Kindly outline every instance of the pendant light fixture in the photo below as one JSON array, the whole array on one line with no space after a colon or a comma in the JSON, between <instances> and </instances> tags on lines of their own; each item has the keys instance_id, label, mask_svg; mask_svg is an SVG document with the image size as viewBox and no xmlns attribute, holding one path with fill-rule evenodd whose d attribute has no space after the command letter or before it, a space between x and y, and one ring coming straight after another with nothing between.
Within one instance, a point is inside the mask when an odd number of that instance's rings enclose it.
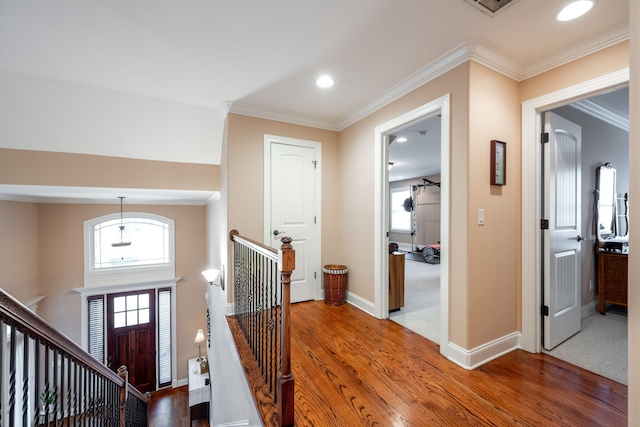
<instances>
[{"instance_id":1,"label":"pendant light fixture","mask_svg":"<svg viewBox=\"0 0 640 427\"><path fill-rule=\"evenodd\" d=\"M116 235L116 240L112 243L112 247L121 247L130 246L131 243L125 230L125 227L123 223L123 200L125 197L119 195L120 202L121 218L121 222L117 236Z\"/></svg>"}]
</instances>

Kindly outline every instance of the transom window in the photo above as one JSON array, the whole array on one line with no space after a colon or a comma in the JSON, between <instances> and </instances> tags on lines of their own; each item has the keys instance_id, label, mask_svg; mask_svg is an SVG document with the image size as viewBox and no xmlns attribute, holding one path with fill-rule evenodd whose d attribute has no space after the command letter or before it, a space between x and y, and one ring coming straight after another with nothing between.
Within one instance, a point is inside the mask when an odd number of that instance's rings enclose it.
<instances>
[{"instance_id":1,"label":"transom window","mask_svg":"<svg viewBox=\"0 0 640 427\"><path fill-rule=\"evenodd\" d=\"M148 292L143 294L115 297L113 301L114 328L118 328L138 325L143 324L148 324L150 319L149 296Z\"/></svg>"},{"instance_id":2,"label":"transom window","mask_svg":"<svg viewBox=\"0 0 640 427\"><path fill-rule=\"evenodd\" d=\"M175 277L174 242L174 220L150 213L130 212L122 215L116 213L95 218L84 222L85 268L85 287L120 285L171 279Z\"/></svg>"}]
</instances>

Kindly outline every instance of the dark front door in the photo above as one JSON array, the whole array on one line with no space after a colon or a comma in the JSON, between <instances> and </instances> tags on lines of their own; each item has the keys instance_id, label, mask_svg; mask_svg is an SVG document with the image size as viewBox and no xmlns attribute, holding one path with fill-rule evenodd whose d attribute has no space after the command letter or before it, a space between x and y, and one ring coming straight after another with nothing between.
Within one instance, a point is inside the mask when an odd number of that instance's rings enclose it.
<instances>
[{"instance_id":1,"label":"dark front door","mask_svg":"<svg viewBox=\"0 0 640 427\"><path fill-rule=\"evenodd\" d=\"M155 390L155 311L154 290L148 290L108 295L107 302L108 366L115 371L121 366L126 366L129 373L129 382L143 393Z\"/></svg>"}]
</instances>

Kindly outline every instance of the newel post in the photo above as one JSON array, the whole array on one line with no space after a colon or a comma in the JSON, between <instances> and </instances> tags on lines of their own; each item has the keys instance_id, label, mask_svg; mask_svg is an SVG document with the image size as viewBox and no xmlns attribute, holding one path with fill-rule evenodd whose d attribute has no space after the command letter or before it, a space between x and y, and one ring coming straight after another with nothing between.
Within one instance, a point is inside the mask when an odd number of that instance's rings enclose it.
<instances>
[{"instance_id":1,"label":"newel post","mask_svg":"<svg viewBox=\"0 0 640 427\"><path fill-rule=\"evenodd\" d=\"M122 386L120 390L119 405L119 409L120 427L125 427L125 411L126 401L128 397L128 372L126 366L122 366L118 368L117 375L124 381Z\"/></svg>"},{"instance_id":2,"label":"newel post","mask_svg":"<svg viewBox=\"0 0 640 427\"><path fill-rule=\"evenodd\" d=\"M291 372L290 317L290 291L291 275L295 267L295 251L292 247L290 237L282 237L282 245L279 251L279 267L281 271L281 277L283 288L282 296L281 319L281 368L277 383L278 407L278 421L281 426L294 426L294 379Z\"/></svg>"}]
</instances>

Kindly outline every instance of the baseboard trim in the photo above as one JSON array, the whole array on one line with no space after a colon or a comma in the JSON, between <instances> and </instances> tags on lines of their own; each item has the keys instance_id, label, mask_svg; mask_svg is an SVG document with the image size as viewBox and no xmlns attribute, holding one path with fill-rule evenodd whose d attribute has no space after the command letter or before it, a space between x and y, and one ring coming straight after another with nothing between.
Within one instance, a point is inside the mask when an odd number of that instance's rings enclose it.
<instances>
[{"instance_id":1,"label":"baseboard trim","mask_svg":"<svg viewBox=\"0 0 640 427\"><path fill-rule=\"evenodd\" d=\"M248 420L245 420L241 421L231 422L219 424L214 425L217 427L234 427L245 426L249 426L249 422Z\"/></svg>"},{"instance_id":2,"label":"baseboard trim","mask_svg":"<svg viewBox=\"0 0 640 427\"><path fill-rule=\"evenodd\" d=\"M411 252L413 248L412 245L413 244L396 242L398 246L398 249L405 252Z\"/></svg>"},{"instance_id":3,"label":"baseboard trim","mask_svg":"<svg viewBox=\"0 0 640 427\"><path fill-rule=\"evenodd\" d=\"M467 350L449 341L448 346L449 350L448 359L465 369L472 370L488 362L512 351L520 347L520 342L521 332L515 332L503 337L477 347L471 350Z\"/></svg>"},{"instance_id":4,"label":"baseboard trim","mask_svg":"<svg viewBox=\"0 0 640 427\"><path fill-rule=\"evenodd\" d=\"M370 315L375 317L374 312L374 304L371 302L357 295L347 291L347 297L346 299L348 303L360 309Z\"/></svg>"},{"instance_id":5,"label":"baseboard trim","mask_svg":"<svg viewBox=\"0 0 640 427\"><path fill-rule=\"evenodd\" d=\"M225 308L225 316L230 316L234 314L234 304L232 303L226 303Z\"/></svg>"},{"instance_id":6,"label":"baseboard trim","mask_svg":"<svg viewBox=\"0 0 640 427\"><path fill-rule=\"evenodd\" d=\"M597 300L596 300L581 307L581 319L584 319L596 313L597 309Z\"/></svg>"},{"instance_id":7,"label":"baseboard trim","mask_svg":"<svg viewBox=\"0 0 640 427\"><path fill-rule=\"evenodd\" d=\"M172 387L175 388L183 386L188 385L188 378L184 378L176 381L174 386Z\"/></svg>"}]
</instances>

